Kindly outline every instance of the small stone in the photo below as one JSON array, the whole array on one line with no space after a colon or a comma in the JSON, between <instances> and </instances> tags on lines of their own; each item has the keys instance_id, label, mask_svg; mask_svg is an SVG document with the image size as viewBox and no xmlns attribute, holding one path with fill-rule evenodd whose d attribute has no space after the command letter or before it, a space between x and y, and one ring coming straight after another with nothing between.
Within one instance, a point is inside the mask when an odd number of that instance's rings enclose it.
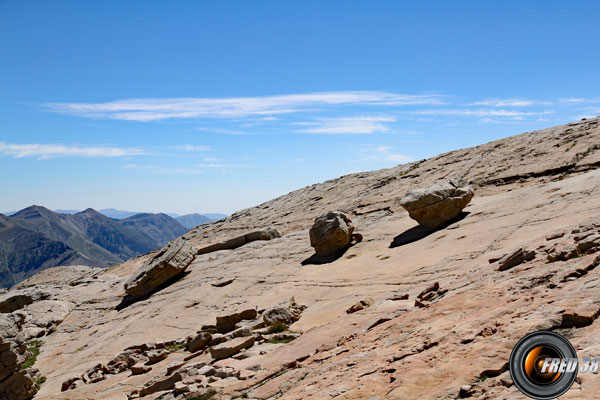
<instances>
[{"instance_id":1,"label":"small stone","mask_svg":"<svg viewBox=\"0 0 600 400\"><path fill-rule=\"evenodd\" d=\"M534 259L535 257L535 251L530 251L523 247L520 247L505 255L498 261L499 264L498 271L504 271L514 267L520 264Z\"/></svg>"},{"instance_id":2,"label":"small stone","mask_svg":"<svg viewBox=\"0 0 600 400\"><path fill-rule=\"evenodd\" d=\"M193 337L190 337L188 341L187 346L188 351L194 353L204 348L210 344L212 340L212 335L206 332L202 332Z\"/></svg>"},{"instance_id":3,"label":"small stone","mask_svg":"<svg viewBox=\"0 0 600 400\"><path fill-rule=\"evenodd\" d=\"M371 306L374 304L374 300L371 298L367 298L356 303L348 309L346 311L347 314L355 313L356 312L362 310Z\"/></svg>"},{"instance_id":4,"label":"small stone","mask_svg":"<svg viewBox=\"0 0 600 400\"><path fill-rule=\"evenodd\" d=\"M252 347L255 341L254 337L250 336L251 337L242 337L233 339L227 342L222 343L216 346L210 348L210 352L213 359L218 360L228 358L238 353L243 349Z\"/></svg>"},{"instance_id":5,"label":"small stone","mask_svg":"<svg viewBox=\"0 0 600 400\"><path fill-rule=\"evenodd\" d=\"M152 370L152 367L139 363L137 364L136 364L131 367L131 371L133 375L138 375L146 373Z\"/></svg>"},{"instance_id":6,"label":"small stone","mask_svg":"<svg viewBox=\"0 0 600 400\"><path fill-rule=\"evenodd\" d=\"M185 365L185 362L181 361L174 361L169 364L167 368L167 374L169 375L173 372L179 369L184 365Z\"/></svg>"},{"instance_id":7,"label":"small stone","mask_svg":"<svg viewBox=\"0 0 600 400\"><path fill-rule=\"evenodd\" d=\"M167 358L169 354L169 352L164 350L153 350L148 352L147 351L146 355L148 358L150 363L156 363L161 361Z\"/></svg>"}]
</instances>

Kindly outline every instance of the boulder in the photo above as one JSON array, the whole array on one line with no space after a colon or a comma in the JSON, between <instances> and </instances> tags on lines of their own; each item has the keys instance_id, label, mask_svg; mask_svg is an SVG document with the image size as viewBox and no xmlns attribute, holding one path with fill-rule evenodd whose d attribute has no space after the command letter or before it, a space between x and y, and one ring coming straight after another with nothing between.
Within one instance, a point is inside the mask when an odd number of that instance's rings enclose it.
<instances>
[{"instance_id":1,"label":"boulder","mask_svg":"<svg viewBox=\"0 0 600 400\"><path fill-rule=\"evenodd\" d=\"M415 189L408 191L400 201L401 206L408 211L410 217L415 220L421 225L427 228L435 229L440 227L454 218L468 205L474 194L473 190L463 179L454 179L449 181L441 181L422 189Z\"/></svg>"},{"instance_id":2,"label":"boulder","mask_svg":"<svg viewBox=\"0 0 600 400\"><path fill-rule=\"evenodd\" d=\"M263 319L265 326L270 326L276 323L282 323L288 325L290 325L300 319L301 314L306 307L305 305L300 305L296 303L292 300L288 306L289 307L277 307L264 311L263 315Z\"/></svg>"},{"instance_id":3,"label":"boulder","mask_svg":"<svg viewBox=\"0 0 600 400\"><path fill-rule=\"evenodd\" d=\"M355 229L350 219L343 213L339 211L330 211L316 219L309 232L311 246L314 248L317 255L325 257L333 255L342 251L348 247L352 240L352 234Z\"/></svg>"},{"instance_id":4,"label":"boulder","mask_svg":"<svg viewBox=\"0 0 600 400\"><path fill-rule=\"evenodd\" d=\"M249 348L253 346L255 340L253 336L248 337L243 337L235 338L231 340L210 348L211 357L215 360L219 360L231 357L239 352L243 349Z\"/></svg>"},{"instance_id":5,"label":"boulder","mask_svg":"<svg viewBox=\"0 0 600 400\"><path fill-rule=\"evenodd\" d=\"M260 229L228 240L207 246L199 249L196 253L199 255L221 250L229 250L238 248L248 243L259 240L270 240L281 237L281 234L276 229L270 228Z\"/></svg>"},{"instance_id":6,"label":"boulder","mask_svg":"<svg viewBox=\"0 0 600 400\"><path fill-rule=\"evenodd\" d=\"M217 332L224 334L230 332L234 330L236 324L243 320L254 320L258 314L256 309L247 309L230 315L216 316L216 328Z\"/></svg>"},{"instance_id":7,"label":"boulder","mask_svg":"<svg viewBox=\"0 0 600 400\"><path fill-rule=\"evenodd\" d=\"M153 257L146 262L137 272L133 274L125 284L125 290L127 294L135 298L143 298L147 297L155 290L170 281L184 273L195 257L193 248L187 240L180 238L167 244Z\"/></svg>"},{"instance_id":8,"label":"boulder","mask_svg":"<svg viewBox=\"0 0 600 400\"><path fill-rule=\"evenodd\" d=\"M201 332L195 336L189 338L187 345L187 350L193 353L201 350L211 343L212 339L212 335L206 332Z\"/></svg>"}]
</instances>

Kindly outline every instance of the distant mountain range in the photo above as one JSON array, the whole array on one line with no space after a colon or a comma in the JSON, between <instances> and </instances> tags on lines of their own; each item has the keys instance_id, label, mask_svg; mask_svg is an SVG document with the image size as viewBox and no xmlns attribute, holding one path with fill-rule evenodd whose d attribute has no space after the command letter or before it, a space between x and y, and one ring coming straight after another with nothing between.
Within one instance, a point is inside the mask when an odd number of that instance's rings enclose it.
<instances>
[{"instance_id":1,"label":"distant mountain range","mask_svg":"<svg viewBox=\"0 0 600 400\"><path fill-rule=\"evenodd\" d=\"M168 216L178 221L180 224L189 229L210 221L222 219L228 216L225 214L214 213L200 214L197 213L182 215L175 213L164 213ZM123 219L140 214L147 214L147 213L118 210L113 208L108 208L106 209L98 210L98 212L108 217L116 219ZM53 212L64 214L76 214L82 211L80 210L64 209L57 209ZM7 216L11 216L17 213L16 211L2 213Z\"/></svg>"},{"instance_id":2,"label":"distant mountain range","mask_svg":"<svg viewBox=\"0 0 600 400\"><path fill-rule=\"evenodd\" d=\"M104 267L120 263L136 256L147 253L182 235L190 228L212 220L208 217L198 214L179 216L175 219L165 214L135 213L111 209L103 210L99 212L89 208L83 211L69 210L52 211L41 206L32 206L8 215L0 215L0 287L9 287L45 268L62 265L84 265ZM122 217L118 218L108 216L107 214Z\"/></svg>"}]
</instances>

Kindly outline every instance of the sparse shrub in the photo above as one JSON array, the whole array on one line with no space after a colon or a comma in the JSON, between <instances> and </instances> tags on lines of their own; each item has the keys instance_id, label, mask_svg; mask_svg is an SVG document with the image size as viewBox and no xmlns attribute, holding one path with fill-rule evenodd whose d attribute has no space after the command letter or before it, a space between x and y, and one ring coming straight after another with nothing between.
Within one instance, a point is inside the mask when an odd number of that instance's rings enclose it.
<instances>
[{"instance_id":1,"label":"sparse shrub","mask_svg":"<svg viewBox=\"0 0 600 400\"><path fill-rule=\"evenodd\" d=\"M279 340L277 339L271 339L267 342L269 343L274 344L286 343L289 343L295 339L293 338L286 338L284 339Z\"/></svg>"},{"instance_id":2,"label":"sparse shrub","mask_svg":"<svg viewBox=\"0 0 600 400\"><path fill-rule=\"evenodd\" d=\"M22 363L21 369L26 369L32 366L36 362L37 357L40 353L40 348L43 343L39 340L32 340L27 343L27 350L28 356L26 360Z\"/></svg>"},{"instance_id":3,"label":"sparse shrub","mask_svg":"<svg viewBox=\"0 0 600 400\"><path fill-rule=\"evenodd\" d=\"M279 322L277 322L267 328L267 333L271 334L274 333L280 333L288 330L288 326L286 324Z\"/></svg>"},{"instance_id":4,"label":"sparse shrub","mask_svg":"<svg viewBox=\"0 0 600 400\"><path fill-rule=\"evenodd\" d=\"M186 344L184 343L174 343L176 344L172 344L166 347L166 350L170 352L174 352L185 349L186 348Z\"/></svg>"}]
</instances>

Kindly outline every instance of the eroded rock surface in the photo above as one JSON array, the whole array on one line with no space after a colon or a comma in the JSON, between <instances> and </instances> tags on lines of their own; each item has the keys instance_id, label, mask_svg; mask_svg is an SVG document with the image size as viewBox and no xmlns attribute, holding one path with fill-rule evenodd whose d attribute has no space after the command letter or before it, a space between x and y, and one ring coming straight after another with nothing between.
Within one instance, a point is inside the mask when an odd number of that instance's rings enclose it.
<instances>
[{"instance_id":1,"label":"eroded rock surface","mask_svg":"<svg viewBox=\"0 0 600 400\"><path fill-rule=\"evenodd\" d=\"M34 365L46 379L35 399L119 399L139 397L143 390L178 373L182 377L161 384L170 388L144 396L149 400L209 396L215 399L238 397L295 399L326 398L454 399L464 395L477 399L518 399L523 398L507 377L506 364L513 345L528 331L548 328L567 335L580 354L597 354L600 277L597 240L600 197L600 119L596 118L525 134L385 170L352 174L299 190L189 231L184 237L195 248L203 248L271 225L283 235L275 241L256 240L234 249L197 255L180 279L151 296L117 312L115 308L122 298L124 282L157 252L106 270L71 275L48 270L28 280L41 290L60 293L46 300L68 301L75 306L62 322L42 334L41 352ZM418 229L396 201L411 188L423 187L453 176L463 176L478 193L468 206L469 216L439 231ZM360 246L350 246L333 264L301 265L313 252L306 239L315 218L331 210L342 210L365 234ZM277 323L267 328L263 313L274 308L285 308L291 295L307 306L287 331ZM254 344L228 358L213 360L209 348L240 338L254 338ZM590 376L575 385L564 399L594 399L600 391L600 381ZM257 313L230 325L222 335L216 331L215 316L229 316L251 308ZM185 347L185 338L205 331L212 336L210 344L191 354ZM499 272L499 258L520 248L535 252L535 258L517 257L511 267ZM168 357L150 365L146 352L156 350L157 343L167 343ZM371 297L375 303L359 312L345 314L348 307ZM225 277L236 277L235 282L219 288L211 285ZM144 369L148 372L132 374L135 366ZM73 387L61 393L62 382ZM36 301L17 311L26 312Z\"/></svg>"}]
</instances>

